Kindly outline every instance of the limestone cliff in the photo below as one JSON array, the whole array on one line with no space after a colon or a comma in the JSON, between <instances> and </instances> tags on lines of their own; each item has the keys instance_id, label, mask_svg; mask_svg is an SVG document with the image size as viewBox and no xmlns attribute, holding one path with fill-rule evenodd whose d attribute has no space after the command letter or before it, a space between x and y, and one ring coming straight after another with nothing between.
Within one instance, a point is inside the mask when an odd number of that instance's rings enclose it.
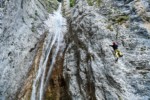
<instances>
[{"instance_id":1,"label":"limestone cliff","mask_svg":"<svg viewBox=\"0 0 150 100\"><path fill-rule=\"evenodd\" d=\"M96 3L93 3L94 6L89 6L90 4L84 0L77 0L75 5L71 12L70 28L68 35L68 47L65 56L64 70L64 74L66 81L69 85L69 92L73 100L150 100L149 83L150 75L149 71L150 67L150 56L149 58L150 50L150 39L149 41L150 34L149 19L150 15L149 8L150 1L146 0L101 0L100 6L96 7ZM119 44L119 50L123 52L123 57L119 59L117 63L115 63L115 59L112 48L108 45L111 45L114 40Z\"/></svg>"},{"instance_id":2,"label":"limestone cliff","mask_svg":"<svg viewBox=\"0 0 150 100\"><path fill-rule=\"evenodd\" d=\"M40 52L39 50L39 54L36 54L41 46L42 42L44 39L46 35L47 30L48 30L43 23L43 21L47 19L48 15L48 12L51 12L57 9L58 4L57 0L50 0L52 1L44 0L1 0L0 3L1 6L0 11L0 20L1 24L0 39L0 69L1 73L0 74L0 100L15 100L18 95L20 91L17 90L21 90L23 86L25 81L28 76L30 70L34 68L32 68L33 64L35 58L40 56Z\"/></svg>"},{"instance_id":3,"label":"limestone cliff","mask_svg":"<svg viewBox=\"0 0 150 100\"><path fill-rule=\"evenodd\" d=\"M62 14L67 20L67 25L62 26L67 27L68 31L64 35L64 42L59 50L54 64L53 69L43 94L43 100L150 100L150 56L150 0L63 0ZM57 49L57 45L52 45L52 50L49 55L45 47L50 47L48 41L52 42L54 35L48 35L56 32L48 32L53 31L53 27L47 27L45 22L51 13L50 18L55 17L54 13L58 6L58 0L1 0L0 3L0 68L0 100L31 100L31 95L33 90L32 86L37 75L41 59L44 59L42 55L47 55L46 70L46 76L48 73L49 67L53 61L53 54ZM123 57L119 58L118 62L115 63L116 58L113 50L110 46L114 40L119 44L119 50L123 53ZM40 87L38 83L37 88ZM56 27L62 27L61 25Z\"/></svg>"}]
</instances>

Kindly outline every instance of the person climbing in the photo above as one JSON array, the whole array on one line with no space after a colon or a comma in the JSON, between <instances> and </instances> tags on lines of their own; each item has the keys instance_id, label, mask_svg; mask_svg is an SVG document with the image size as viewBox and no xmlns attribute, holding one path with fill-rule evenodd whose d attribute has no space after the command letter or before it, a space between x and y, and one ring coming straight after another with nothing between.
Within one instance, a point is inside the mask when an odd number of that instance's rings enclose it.
<instances>
[{"instance_id":1,"label":"person climbing","mask_svg":"<svg viewBox=\"0 0 150 100\"><path fill-rule=\"evenodd\" d=\"M113 48L115 57L118 59L114 60L117 62L120 56L121 57L124 55L118 50L118 46L117 43L113 42L113 45L108 45L111 46Z\"/></svg>"}]
</instances>

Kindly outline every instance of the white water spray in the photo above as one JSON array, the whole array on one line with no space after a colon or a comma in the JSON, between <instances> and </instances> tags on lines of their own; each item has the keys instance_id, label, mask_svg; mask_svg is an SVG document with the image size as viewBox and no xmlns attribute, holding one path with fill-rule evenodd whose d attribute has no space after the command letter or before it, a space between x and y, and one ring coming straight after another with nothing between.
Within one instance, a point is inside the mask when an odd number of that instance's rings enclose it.
<instances>
[{"instance_id":1,"label":"white water spray","mask_svg":"<svg viewBox=\"0 0 150 100\"><path fill-rule=\"evenodd\" d=\"M52 72L58 52L60 50L60 46L62 45L64 33L66 32L66 20L62 17L61 12L61 4L60 4L58 9L54 14L50 14L48 20L44 22L46 23L45 24L47 25L49 29L49 33L44 43L43 52L40 62L39 67L39 69L36 75L36 77L33 84L32 89L32 91L31 100L43 100L43 95L45 91L45 89L47 85ZM50 52L52 55L52 61L50 62L50 66L48 68L48 73L46 74L47 65L49 56L50 56ZM55 49L55 51L53 54L52 49Z\"/></svg>"}]
</instances>

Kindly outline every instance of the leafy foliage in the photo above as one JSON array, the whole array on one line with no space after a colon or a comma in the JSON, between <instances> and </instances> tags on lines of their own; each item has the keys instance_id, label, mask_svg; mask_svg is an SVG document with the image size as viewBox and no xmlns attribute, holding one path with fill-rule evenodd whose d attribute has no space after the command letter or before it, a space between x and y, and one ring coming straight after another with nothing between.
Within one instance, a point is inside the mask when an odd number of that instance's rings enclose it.
<instances>
[{"instance_id":1,"label":"leafy foliage","mask_svg":"<svg viewBox=\"0 0 150 100\"><path fill-rule=\"evenodd\" d=\"M128 19L129 21L129 16L127 15L117 15L119 16L115 16L113 19L112 17L112 21L116 23L121 24L127 21Z\"/></svg>"},{"instance_id":2,"label":"leafy foliage","mask_svg":"<svg viewBox=\"0 0 150 100\"><path fill-rule=\"evenodd\" d=\"M89 6L93 6L95 4L98 6L100 6L101 0L87 0L87 2Z\"/></svg>"},{"instance_id":3,"label":"leafy foliage","mask_svg":"<svg viewBox=\"0 0 150 100\"><path fill-rule=\"evenodd\" d=\"M75 4L75 0L70 0L70 7L73 7Z\"/></svg>"},{"instance_id":4,"label":"leafy foliage","mask_svg":"<svg viewBox=\"0 0 150 100\"><path fill-rule=\"evenodd\" d=\"M93 0L87 0L87 2L89 6L93 6L94 3Z\"/></svg>"}]
</instances>

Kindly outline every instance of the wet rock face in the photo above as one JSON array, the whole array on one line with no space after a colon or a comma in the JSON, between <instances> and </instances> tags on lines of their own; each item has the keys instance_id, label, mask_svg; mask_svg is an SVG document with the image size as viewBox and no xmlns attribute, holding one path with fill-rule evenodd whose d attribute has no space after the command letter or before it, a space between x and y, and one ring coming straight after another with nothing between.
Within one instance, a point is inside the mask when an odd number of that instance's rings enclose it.
<instances>
[{"instance_id":1,"label":"wet rock face","mask_svg":"<svg viewBox=\"0 0 150 100\"><path fill-rule=\"evenodd\" d=\"M30 70L33 63L33 60L37 50L39 42L43 36L43 35L47 30L45 26L43 25L43 21L46 20L48 14L46 10L51 9L52 12L56 7L57 9L57 0L51 0L48 4L55 4L55 7L54 5L48 8L46 6L48 1L46 0L2 0L1 12L0 13L0 25L1 23L0 29L1 27L0 34L0 56L0 72L1 70L0 77L0 99L11 100L15 100L15 97L18 95L17 92L23 85L24 80L25 81L29 71Z\"/></svg>"},{"instance_id":2,"label":"wet rock face","mask_svg":"<svg viewBox=\"0 0 150 100\"><path fill-rule=\"evenodd\" d=\"M150 99L149 82L150 77L149 66L150 57L148 56L150 53L150 42L149 38L150 32L149 21L145 19L149 16L148 8L150 7L144 6L150 3L148 0L118 0L112 1L110 0L104 1L101 5L103 8L98 9L87 5L86 2L77 0L77 4L72 10L72 16L70 22L69 21L70 26L68 36L68 47L65 55L64 70L64 76L66 81L69 86L69 92L73 100L120 100L146 100ZM115 59L112 48L108 45L112 45L112 41L117 41L119 45L119 50L123 52L123 57L119 59L117 63L115 63ZM139 8L137 4L142 6L144 8ZM109 12L111 13L105 13L104 10ZM104 4L108 5L110 6L104 6Z\"/></svg>"}]
</instances>

